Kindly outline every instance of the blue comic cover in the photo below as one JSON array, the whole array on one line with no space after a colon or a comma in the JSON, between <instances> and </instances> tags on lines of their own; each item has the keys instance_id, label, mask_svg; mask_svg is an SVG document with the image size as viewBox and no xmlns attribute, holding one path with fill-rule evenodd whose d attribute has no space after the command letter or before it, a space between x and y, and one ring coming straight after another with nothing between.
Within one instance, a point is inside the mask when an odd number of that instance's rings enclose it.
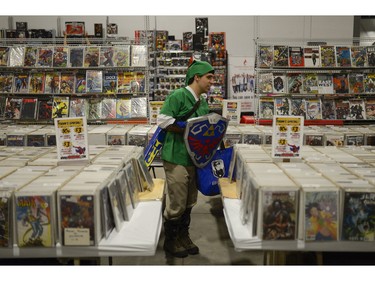
<instances>
[{"instance_id":1,"label":"blue comic cover","mask_svg":"<svg viewBox=\"0 0 375 281\"><path fill-rule=\"evenodd\" d=\"M108 94L113 94L117 93L117 84L118 86L117 72L105 72L103 76L103 93Z\"/></svg>"},{"instance_id":2,"label":"blue comic cover","mask_svg":"<svg viewBox=\"0 0 375 281\"><path fill-rule=\"evenodd\" d=\"M336 46L336 63L337 67L351 67L351 51L350 47L342 46Z\"/></svg>"}]
</instances>

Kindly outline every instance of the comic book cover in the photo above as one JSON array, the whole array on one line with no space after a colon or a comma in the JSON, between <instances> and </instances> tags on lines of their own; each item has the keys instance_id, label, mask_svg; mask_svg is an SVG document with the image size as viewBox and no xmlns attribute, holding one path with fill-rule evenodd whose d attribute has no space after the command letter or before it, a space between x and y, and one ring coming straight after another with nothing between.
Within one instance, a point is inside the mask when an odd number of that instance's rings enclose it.
<instances>
[{"instance_id":1,"label":"comic book cover","mask_svg":"<svg viewBox=\"0 0 375 281\"><path fill-rule=\"evenodd\" d=\"M366 119L369 120L375 120L375 100L373 99L367 99L365 102L365 109Z\"/></svg>"},{"instance_id":2,"label":"comic book cover","mask_svg":"<svg viewBox=\"0 0 375 281\"><path fill-rule=\"evenodd\" d=\"M286 97L278 97L274 98L274 101L275 115L289 115L290 113L290 99Z\"/></svg>"},{"instance_id":3,"label":"comic book cover","mask_svg":"<svg viewBox=\"0 0 375 281\"><path fill-rule=\"evenodd\" d=\"M336 66L339 67L351 67L351 48L347 46L337 46L335 47L336 55Z\"/></svg>"},{"instance_id":4,"label":"comic book cover","mask_svg":"<svg viewBox=\"0 0 375 281\"><path fill-rule=\"evenodd\" d=\"M0 73L0 92L3 93L10 93L12 92L13 84L13 73Z\"/></svg>"},{"instance_id":5,"label":"comic book cover","mask_svg":"<svg viewBox=\"0 0 375 281\"><path fill-rule=\"evenodd\" d=\"M191 32L183 32L182 46L182 50L184 51L188 51L193 50L193 33Z\"/></svg>"},{"instance_id":6,"label":"comic book cover","mask_svg":"<svg viewBox=\"0 0 375 281\"><path fill-rule=\"evenodd\" d=\"M69 116L69 97L55 97L57 96L53 97L52 114L52 118L65 118Z\"/></svg>"},{"instance_id":7,"label":"comic book cover","mask_svg":"<svg viewBox=\"0 0 375 281\"><path fill-rule=\"evenodd\" d=\"M362 94L364 91L364 75L361 73L349 73L349 92L352 94Z\"/></svg>"},{"instance_id":8,"label":"comic book cover","mask_svg":"<svg viewBox=\"0 0 375 281\"><path fill-rule=\"evenodd\" d=\"M262 226L263 232L262 236L263 240L292 240L296 239L296 234L297 204L297 191L263 191L262 206L263 225Z\"/></svg>"},{"instance_id":9,"label":"comic book cover","mask_svg":"<svg viewBox=\"0 0 375 281\"><path fill-rule=\"evenodd\" d=\"M22 67L24 62L24 57L25 47L19 46L12 46L14 47L10 47L9 58L9 67Z\"/></svg>"},{"instance_id":10,"label":"comic book cover","mask_svg":"<svg viewBox=\"0 0 375 281\"><path fill-rule=\"evenodd\" d=\"M62 72L61 74L60 93L63 94L70 94L74 93L75 83L75 76L74 72Z\"/></svg>"},{"instance_id":11,"label":"comic book cover","mask_svg":"<svg viewBox=\"0 0 375 281\"><path fill-rule=\"evenodd\" d=\"M367 58L368 66L371 67L375 66L375 47L373 46L367 46L366 49L367 54Z\"/></svg>"},{"instance_id":12,"label":"comic book cover","mask_svg":"<svg viewBox=\"0 0 375 281\"><path fill-rule=\"evenodd\" d=\"M349 85L348 74L344 73L334 73L332 74L333 78L333 84L334 94L348 94L349 92Z\"/></svg>"},{"instance_id":13,"label":"comic book cover","mask_svg":"<svg viewBox=\"0 0 375 281\"><path fill-rule=\"evenodd\" d=\"M26 46L25 48L24 63L24 67L35 67L36 65L37 60L38 56L38 48L34 46Z\"/></svg>"},{"instance_id":14,"label":"comic book cover","mask_svg":"<svg viewBox=\"0 0 375 281\"><path fill-rule=\"evenodd\" d=\"M135 73L131 71L126 71L124 72L120 71L122 72L118 72L118 82L117 93L123 94L127 94L131 92L131 81L134 81L135 79Z\"/></svg>"},{"instance_id":15,"label":"comic book cover","mask_svg":"<svg viewBox=\"0 0 375 281\"><path fill-rule=\"evenodd\" d=\"M116 180L112 180L114 181L111 181L108 187L110 202L113 213L113 216L115 228L117 232L119 232L122 226L124 221L124 217L123 210L121 204L121 197L119 189L119 187L116 182Z\"/></svg>"},{"instance_id":16,"label":"comic book cover","mask_svg":"<svg viewBox=\"0 0 375 281\"><path fill-rule=\"evenodd\" d=\"M56 94L60 93L61 75L61 73L56 71L52 72L46 72L45 77L45 86L44 93L49 94Z\"/></svg>"},{"instance_id":17,"label":"comic book cover","mask_svg":"<svg viewBox=\"0 0 375 281\"><path fill-rule=\"evenodd\" d=\"M21 72L19 73L14 73L14 84L13 89L15 93L28 93L29 91L29 73L27 72Z\"/></svg>"},{"instance_id":18,"label":"comic book cover","mask_svg":"<svg viewBox=\"0 0 375 281\"><path fill-rule=\"evenodd\" d=\"M336 118L341 120L345 120L349 118L350 111L349 102L348 100L344 99L337 99L335 100L336 110Z\"/></svg>"},{"instance_id":19,"label":"comic book cover","mask_svg":"<svg viewBox=\"0 0 375 281\"><path fill-rule=\"evenodd\" d=\"M350 99L349 102L349 117L346 119L353 120L362 120L366 119L365 108L365 103L363 99Z\"/></svg>"},{"instance_id":20,"label":"comic book cover","mask_svg":"<svg viewBox=\"0 0 375 281\"><path fill-rule=\"evenodd\" d=\"M94 25L94 29L95 31L94 36L97 38L103 38L103 25L100 23L95 23Z\"/></svg>"},{"instance_id":21,"label":"comic book cover","mask_svg":"<svg viewBox=\"0 0 375 281\"><path fill-rule=\"evenodd\" d=\"M101 70L87 70L86 73L86 81L87 85L86 90L87 93L102 93L102 75L103 71Z\"/></svg>"},{"instance_id":22,"label":"comic book cover","mask_svg":"<svg viewBox=\"0 0 375 281\"><path fill-rule=\"evenodd\" d=\"M367 66L367 58L366 47L364 46L351 46L351 66L354 67L363 67Z\"/></svg>"},{"instance_id":23,"label":"comic book cover","mask_svg":"<svg viewBox=\"0 0 375 281\"><path fill-rule=\"evenodd\" d=\"M37 107L37 103L38 99L36 98L24 98L23 97L22 102L21 119L25 120L30 119L34 120L36 119Z\"/></svg>"},{"instance_id":24,"label":"comic book cover","mask_svg":"<svg viewBox=\"0 0 375 281\"><path fill-rule=\"evenodd\" d=\"M131 45L131 66L136 67L143 67L147 66L148 61L147 54L147 45Z\"/></svg>"},{"instance_id":25,"label":"comic book cover","mask_svg":"<svg viewBox=\"0 0 375 281\"><path fill-rule=\"evenodd\" d=\"M113 46L101 46L100 49L100 53L99 66L108 67L113 67L114 65L114 59L113 61L115 51Z\"/></svg>"},{"instance_id":26,"label":"comic book cover","mask_svg":"<svg viewBox=\"0 0 375 281\"><path fill-rule=\"evenodd\" d=\"M275 45L273 49L273 66L276 67L288 67L289 63L288 56L289 50L288 46L284 45Z\"/></svg>"},{"instance_id":27,"label":"comic book cover","mask_svg":"<svg viewBox=\"0 0 375 281\"><path fill-rule=\"evenodd\" d=\"M45 145L46 139L45 134L30 134L28 135L27 136L27 141L26 145L30 147L44 147Z\"/></svg>"},{"instance_id":28,"label":"comic book cover","mask_svg":"<svg viewBox=\"0 0 375 281\"><path fill-rule=\"evenodd\" d=\"M100 193L101 211L101 217L102 231L104 234L104 238L108 238L111 232L115 227L114 217L112 209L110 196L108 187L106 186L101 189Z\"/></svg>"},{"instance_id":29,"label":"comic book cover","mask_svg":"<svg viewBox=\"0 0 375 281\"><path fill-rule=\"evenodd\" d=\"M289 66L292 67L303 67L305 66L304 57L304 48L302 47L297 47L289 46Z\"/></svg>"},{"instance_id":30,"label":"comic book cover","mask_svg":"<svg viewBox=\"0 0 375 281\"><path fill-rule=\"evenodd\" d=\"M65 31L68 37L83 37L85 33L85 24L84 22L74 21L67 21L69 22L65 22Z\"/></svg>"},{"instance_id":31,"label":"comic book cover","mask_svg":"<svg viewBox=\"0 0 375 281\"><path fill-rule=\"evenodd\" d=\"M260 97L259 102L259 118L262 119L273 119L274 111L274 102L273 98L269 97Z\"/></svg>"},{"instance_id":32,"label":"comic book cover","mask_svg":"<svg viewBox=\"0 0 375 281\"><path fill-rule=\"evenodd\" d=\"M116 99L114 98L105 98L102 100L101 107L101 118L104 119L115 119L116 117Z\"/></svg>"},{"instance_id":33,"label":"comic book cover","mask_svg":"<svg viewBox=\"0 0 375 281\"><path fill-rule=\"evenodd\" d=\"M168 31L164 30L156 30L155 42L156 50L157 51L166 51L167 49L168 35Z\"/></svg>"},{"instance_id":34,"label":"comic book cover","mask_svg":"<svg viewBox=\"0 0 375 281\"><path fill-rule=\"evenodd\" d=\"M324 144L323 134L319 135L320 134L304 134L304 139L305 137L304 143L305 145L314 146L323 146Z\"/></svg>"},{"instance_id":35,"label":"comic book cover","mask_svg":"<svg viewBox=\"0 0 375 281\"><path fill-rule=\"evenodd\" d=\"M53 65L53 47L38 47L38 51L37 64L38 67L52 67Z\"/></svg>"},{"instance_id":36,"label":"comic book cover","mask_svg":"<svg viewBox=\"0 0 375 281\"><path fill-rule=\"evenodd\" d=\"M52 196L15 196L16 225L17 241L18 247L53 247L55 242L54 239L53 225L51 221L53 214Z\"/></svg>"},{"instance_id":37,"label":"comic book cover","mask_svg":"<svg viewBox=\"0 0 375 281\"><path fill-rule=\"evenodd\" d=\"M0 248L4 248L11 247L12 243L11 218L11 212L12 214L11 206L11 202L12 198L11 195L11 191L9 190L3 189L5 190L0 190Z\"/></svg>"},{"instance_id":38,"label":"comic book cover","mask_svg":"<svg viewBox=\"0 0 375 281\"><path fill-rule=\"evenodd\" d=\"M86 72L84 71L77 71L75 75L75 93L78 94L82 94L86 93Z\"/></svg>"},{"instance_id":39,"label":"comic book cover","mask_svg":"<svg viewBox=\"0 0 375 281\"><path fill-rule=\"evenodd\" d=\"M87 99L83 98L73 97L70 101L69 113L69 117L80 117L87 116L88 110Z\"/></svg>"},{"instance_id":40,"label":"comic book cover","mask_svg":"<svg viewBox=\"0 0 375 281\"><path fill-rule=\"evenodd\" d=\"M332 74L318 73L317 77L318 79L318 93L321 94L333 94L333 79Z\"/></svg>"},{"instance_id":41,"label":"comic book cover","mask_svg":"<svg viewBox=\"0 0 375 281\"><path fill-rule=\"evenodd\" d=\"M287 76L288 89L288 93L293 94L300 94L302 93L303 85L302 74L300 73L288 73Z\"/></svg>"},{"instance_id":42,"label":"comic book cover","mask_svg":"<svg viewBox=\"0 0 375 281\"><path fill-rule=\"evenodd\" d=\"M304 48L304 55L305 67L320 67L320 50L319 46L307 46L305 47Z\"/></svg>"},{"instance_id":43,"label":"comic book cover","mask_svg":"<svg viewBox=\"0 0 375 281\"><path fill-rule=\"evenodd\" d=\"M131 100L131 118L147 118L147 98L145 97L133 97Z\"/></svg>"},{"instance_id":44,"label":"comic book cover","mask_svg":"<svg viewBox=\"0 0 375 281\"><path fill-rule=\"evenodd\" d=\"M126 119L131 117L131 99L119 98L118 100L117 98L116 109L116 118L119 119Z\"/></svg>"},{"instance_id":45,"label":"comic book cover","mask_svg":"<svg viewBox=\"0 0 375 281\"><path fill-rule=\"evenodd\" d=\"M70 66L73 67L83 67L84 57L84 47L76 46L72 46L68 48L70 49L69 58Z\"/></svg>"},{"instance_id":46,"label":"comic book cover","mask_svg":"<svg viewBox=\"0 0 375 281\"><path fill-rule=\"evenodd\" d=\"M301 98L294 98L290 99L291 102L290 115L295 116L303 116L305 119L306 117L306 107L305 100Z\"/></svg>"},{"instance_id":47,"label":"comic book cover","mask_svg":"<svg viewBox=\"0 0 375 281\"><path fill-rule=\"evenodd\" d=\"M29 93L32 94L40 94L44 93L45 81L45 73L41 72L30 72L29 79Z\"/></svg>"},{"instance_id":48,"label":"comic book cover","mask_svg":"<svg viewBox=\"0 0 375 281\"><path fill-rule=\"evenodd\" d=\"M113 94L117 93L117 72L104 72L103 77L103 93L108 94Z\"/></svg>"},{"instance_id":49,"label":"comic book cover","mask_svg":"<svg viewBox=\"0 0 375 281\"><path fill-rule=\"evenodd\" d=\"M304 215L305 219L304 236L304 241L336 241L338 238L339 212L339 195L338 191L306 191L304 194Z\"/></svg>"},{"instance_id":50,"label":"comic book cover","mask_svg":"<svg viewBox=\"0 0 375 281\"><path fill-rule=\"evenodd\" d=\"M40 99L38 100L37 115L37 119L40 120L51 120L52 116L53 99Z\"/></svg>"},{"instance_id":51,"label":"comic book cover","mask_svg":"<svg viewBox=\"0 0 375 281\"><path fill-rule=\"evenodd\" d=\"M307 94L317 94L319 93L318 88L318 77L317 73L307 73L303 75L303 92Z\"/></svg>"},{"instance_id":52,"label":"comic book cover","mask_svg":"<svg viewBox=\"0 0 375 281\"><path fill-rule=\"evenodd\" d=\"M126 180L128 185L128 189L133 207L134 209L138 206L139 202L139 198L140 184L136 177L135 168L135 164L137 164L133 161L131 161L126 164L124 168Z\"/></svg>"},{"instance_id":53,"label":"comic book cover","mask_svg":"<svg viewBox=\"0 0 375 281\"><path fill-rule=\"evenodd\" d=\"M321 66L322 67L335 67L336 65L335 47L333 46L321 45L323 46L320 46Z\"/></svg>"},{"instance_id":54,"label":"comic book cover","mask_svg":"<svg viewBox=\"0 0 375 281\"><path fill-rule=\"evenodd\" d=\"M286 81L286 76L285 74L277 73L273 73L273 92L279 94L284 94L286 93L287 85Z\"/></svg>"},{"instance_id":55,"label":"comic book cover","mask_svg":"<svg viewBox=\"0 0 375 281\"><path fill-rule=\"evenodd\" d=\"M306 107L306 120L311 120L322 119L322 111L321 102L319 98L315 98L313 99L305 99Z\"/></svg>"},{"instance_id":56,"label":"comic book cover","mask_svg":"<svg viewBox=\"0 0 375 281\"><path fill-rule=\"evenodd\" d=\"M26 135L20 134L7 134L6 141L8 147L16 147L14 146L20 147L24 147L26 144Z\"/></svg>"},{"instance_id":57,"label":"comic book cover","mask_svg":"<svg viewBox=\"0 0 375 281\"><path fill-rule=\"evenodd\" d=\"M62 195L59 197L60 213L60 228L62 240L62 245L71 244L67 240L65 236L65 230L71 228L76 229L80 229L88 231L89 239L89 246L95 245L95 225L94 200L95 200L93 195Z\"/></svg>"},{"instance_id":58,"label":"comic book cover","mask_svg":"<svg viewBox=\"0 0 375 281\"><path fill-rule=\"evenodd\" d=\"M259 67L262 68L270 68L273 64L273 46L266 46L263 45L259 46Z\"/></svg>"},{"instance_id":59,"label":"comic book cover","mask_svg":"<svg viewBox=\"0 0 375 281\"><path fill-rule=\"evenodd\" d=\"M8 47L1 46L0 49L0 66L8 66L9 54L9 52L10 48Z\"/></svg>"},{"instance_id":60,"label":"comic book cover","mask_svg":"<svg viewBox=\"0 0 375 281\"><path fill-rule=\"evenodd\" d=\"M365 73L364 76L364 92L367 93L375 93L375 73Z\"/></svg>"},{"instance_id":61,"label":"comic book cover","mask_svg":"<svg viewBox=\"0 0 375 281\"><path fill-rule=\"evenodd\" d=\"M20 119L21 115L22 107L22 98L11 97L7 97L6 102L5 110L4 114L4 118L7 119Z\"/></svg>"},{"instance_id":62,"label":"comic book cover","mask_svg":"<svg viewBox=\"0 0 375 281\"><path fill-rule=\"evenodd\" d=\"M53 67L67 67L68 63L69 47L56 47L58 46L54 47L53 62Z\"/></svg>"},{"instance_id":63,"label":"comic book cover","mask_svg":"<svg viewBox=\"0 0 375 281\"><path fill-rule=\"evenodd\" d=\"M140 71L136 71L138 72L135 72L135 76L133 80L131 81L131 85L130 89L132 93L145 93L145 80L146 76L144 72Z\"/></svg>"},{"instance_id":64,"label":"comic book cover","mask_svg":"<svg viewBox=\"0 0 375 281\"><path fill-rule=\"evenodd\" d=\"M343 207L342 235L341 239L345 241L374 241L375 233L375 224L374 220L375 212L375 193L370 191L344 191Z\"/></svg>"},{"instance_id":65,"label":"comic book cover","mask_svg":"<svg viewBox=\"0 0 375 281\"><path fill-rule=\"evenodd\" d=\"M88 100L88 119L91 120L95 120L100 119L102 118L101 114L102 104L102 100L98 98L91 98L89 99Z\"/></svg>"},{"instance_id":66,"label":"comic book cover","mask_svg":"<svg viewBox=\"0 0 375 281\"><path fill-rule=\"evenodd\" d=\"M100 47L98 46L86 46L84 50L84 67L98 67L99 65L100 51Z\"/></svg>"},{"instance_id":67,"label":"comic book cover","mask_svg":"<svg viewBox=\"0 0 375 281\"><path fill-rule=\"evenodd\" d=\"M332 120L336 119L336 111L335 100L333 99L323 99L322 102L322 119L328 120Z\"/></svg>"},{"instance_id":68,"label":"comic book cover","mask_svg":"<svg viewBox=\"0 0 375 281\"><path fill-rule=\"evenodd\" d=\"M268 94L273 92L273 85L272 87L273 81L273 74L271 73L260 73L259 76L259 90L260 94Z\"/></svg>"},{"instance_id":69,"label":"comic book cover","mask_svg":"<svg viewBox=\"0 0 375 281\"><path fill-rule=\"evenodd\" d=\"M119 46L115 46L114 49L114 55L113 60L115 68L116 67L126 67L130 66L130 45L123 45Z\"/></svg>"}]
</instances>

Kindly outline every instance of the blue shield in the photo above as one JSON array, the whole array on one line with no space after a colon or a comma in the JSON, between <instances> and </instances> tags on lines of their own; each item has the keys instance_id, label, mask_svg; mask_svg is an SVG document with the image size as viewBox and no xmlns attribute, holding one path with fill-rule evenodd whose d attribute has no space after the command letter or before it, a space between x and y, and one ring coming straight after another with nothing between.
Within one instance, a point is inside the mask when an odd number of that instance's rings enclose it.
<instances>
[{"instance_id":1,"label":"blue shield","mask_svg":"<svg viewBox=\"0 0 375 281\"><path fill-rule=\"evenodd\" d=\"M193 162L195 166L201 168L207 165L213 157L221 142L226 133L226 130L228 126L228 120L220 115L215 113L211 113L204 116L188 119L184 137L184 138L187 149Z\"/></svg>"}]
</instances>

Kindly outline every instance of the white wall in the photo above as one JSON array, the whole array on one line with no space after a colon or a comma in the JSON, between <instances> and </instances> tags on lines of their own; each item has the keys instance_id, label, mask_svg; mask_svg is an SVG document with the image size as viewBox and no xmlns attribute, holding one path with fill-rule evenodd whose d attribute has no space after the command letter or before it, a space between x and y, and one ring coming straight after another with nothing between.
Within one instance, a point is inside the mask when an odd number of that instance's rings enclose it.
<instances>
[{"instance_id":1,"label":"white wall","mask_svg":"<svg viewBox=\"0 0 375 281\"><path fill-rule=\"evenodd\" d=\"M354 16L208 16L209 32L217 32L222 31L226 32L227 49L230 56L254 56L254 39L259 38L263 38L288 41L299 40L338 39L351 40L353 34ZM94 23L102 23L104 27L108 23L118 23L119 35L131 38L134 38L134 31L140 29L145 29L146 25L146 19L149 20L149 29L168 30L170 35L175 35L176 39L181 39L183 32L190 31L195 32L195 15L185 15L183 16L97 16L15 16L11 17L14 28L17 21L27 21L29 29L56 29L58 36L64 29L65 21L84 21L87 33L94 34ZM0 16L0 28L8 28L8 16ZM205 17L203 14L198 17Z\"/></svg>"}]
</instances>

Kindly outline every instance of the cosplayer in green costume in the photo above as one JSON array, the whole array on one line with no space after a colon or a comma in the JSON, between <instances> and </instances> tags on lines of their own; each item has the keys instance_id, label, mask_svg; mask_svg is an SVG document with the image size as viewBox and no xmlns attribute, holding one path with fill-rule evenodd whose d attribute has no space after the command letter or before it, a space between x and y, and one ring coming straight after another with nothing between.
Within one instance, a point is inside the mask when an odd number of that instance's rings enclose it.
<instances>
[{"instance_id":1,"label":"cosplayer in green costume","mask_svg":"<svg viewBox=\"0 0 375 281\"><path fill-rule=\"evenodd\" d=\"M185 257L189 254L199 254L199 249L191 240L189 235L190 215L193 206L196 204L198 192L196 186L195 167L192 162L184 142L182 130L180 132L170 131L167 129L175 125L177 120L187 114L194 106L199 99L200 101L199 106L189 118L196 117L208 114L209 110L207 102L200 94L208 92L213 82L214 74L214 69L209 63L201 61L194 61L189 67L186 75L185 88L181 88L171 93L165 101L162 108L158 119L168 131L166 135L162 150L162 155L163 165L166 176L166 200L165 209L163 215L165 221L164 226L165 235L164 250L168 253L176 257ZM177 122L180 125L184 122Z\"/></svg>"}]
</instances>

